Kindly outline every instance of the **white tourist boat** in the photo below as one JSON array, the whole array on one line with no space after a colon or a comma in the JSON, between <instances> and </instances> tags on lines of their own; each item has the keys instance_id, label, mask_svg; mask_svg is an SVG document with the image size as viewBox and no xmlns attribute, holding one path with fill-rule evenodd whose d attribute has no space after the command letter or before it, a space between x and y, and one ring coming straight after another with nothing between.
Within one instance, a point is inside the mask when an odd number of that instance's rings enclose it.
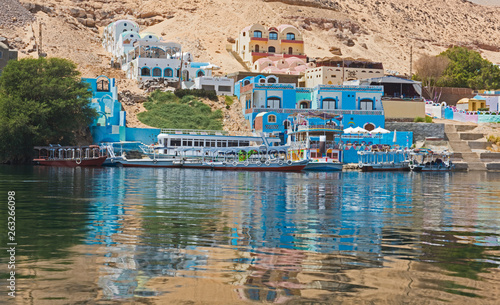
<instances>
[{"instance_id":1,"label":"white tourist boat","mask_svg":"<svg viewBox=\"0 0 500 305\"><path fill-rule=\"evenodd\" d=\"M339 126L332 120L338 116L325 113L315 113L311 112L305 116L320 118L324 120L324 124L318 125L310 125L308 120L301 118L297 119L288 131L289 159L295 161L310 160L304 170L317 171L342 171L343 167L342 158L342 151L339 146L335 141L335 136L342 132L342 126Z\"/></svg>"},{"instance_id":2,"label":"white tourist boat","mask_svg":"<svg viewBox=\"0 0 500 305\"><path fill-rule=\"evenodd\" d=\"M377 149L373 148L369 151L358 151L358 166L363 172L382 171L410 171L410 162L409 158L410 150L393 150L386 148L378 149L377 145Z\"/></svg>"}]
</instances>

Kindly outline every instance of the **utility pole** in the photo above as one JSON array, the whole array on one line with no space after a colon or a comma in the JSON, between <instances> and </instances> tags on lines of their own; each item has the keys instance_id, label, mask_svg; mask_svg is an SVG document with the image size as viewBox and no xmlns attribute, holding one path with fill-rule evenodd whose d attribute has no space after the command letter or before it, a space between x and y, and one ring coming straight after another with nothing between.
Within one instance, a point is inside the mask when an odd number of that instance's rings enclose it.
<instances>
[{"instance_id":1,"label":"utility pole","mask_svg":"<svg viewBox=\"0 0 500 305\"><path fill-rule=\"evenodd\" d=\"M410 46L410 57L409 55L410 61L410 79L412 79L412 46Z\"/></svg>"}]
</instances>

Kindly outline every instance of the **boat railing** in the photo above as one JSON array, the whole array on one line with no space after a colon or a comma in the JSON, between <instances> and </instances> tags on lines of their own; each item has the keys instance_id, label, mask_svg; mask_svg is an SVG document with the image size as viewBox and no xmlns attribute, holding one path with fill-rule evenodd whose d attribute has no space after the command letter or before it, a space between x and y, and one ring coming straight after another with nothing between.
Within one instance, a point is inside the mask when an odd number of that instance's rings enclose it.
<instances>
[{"instance_id":1,"label":"boat railing","mask_svg":"<svg viewBox=\"0 0 500 305\"><path fill-rule=\"evenodd\" d=\"M190 135L209 135L230 136L254 136L252 132L250 131L235 131L213 130L208 130L186 129L180 129L162 128L161 131L162 134L176 134L180 135L184 134L185 135L189 134Z\"/></svg>"}]
</instances>

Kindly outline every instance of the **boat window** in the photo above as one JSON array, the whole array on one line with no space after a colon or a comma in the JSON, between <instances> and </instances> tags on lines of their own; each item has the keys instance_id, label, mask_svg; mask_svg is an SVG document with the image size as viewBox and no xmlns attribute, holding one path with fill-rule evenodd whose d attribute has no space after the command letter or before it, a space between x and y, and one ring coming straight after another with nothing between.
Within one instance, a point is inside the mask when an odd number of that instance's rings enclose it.
<instances>
[{"instance_id":1,"label":"boat window","mask_svg":"<svg viewBox=\"0 0 500 305\"><path fill-rule=\"evenodd\" d=\"M193 142L193 146L198 147L200 146L200 141L198 140L194 140Z\"/></svg>"},{"instance_id":2,"label":"boat window","mask_svg":"<svg viewBox=\"0 0 500 305\"><path fill-rule=\"evenodd\" d=\"M240 141L239 144L239 146L250 146L249 143L249 141Z\"/></svg>"},{"instance_id":3,"label":"boat window","mask_svg":"<svg viewBox=\"0 0 500 305\"><path fill-rule=\"evenodd\" d=\"M187 142L187 146L191 147L192 145L193 147L193 141L192 140L188 140Z\"/></svg>"},{"instance_id":4,"label":"boat window","mask_svg":"<svg viewBox=\"0 0 500 305\"><path fill-rule=\"evenodd\" d=\"M181 146L181 139L171 139L170 142L170 146Z\"/></svg>"}]
</instances>

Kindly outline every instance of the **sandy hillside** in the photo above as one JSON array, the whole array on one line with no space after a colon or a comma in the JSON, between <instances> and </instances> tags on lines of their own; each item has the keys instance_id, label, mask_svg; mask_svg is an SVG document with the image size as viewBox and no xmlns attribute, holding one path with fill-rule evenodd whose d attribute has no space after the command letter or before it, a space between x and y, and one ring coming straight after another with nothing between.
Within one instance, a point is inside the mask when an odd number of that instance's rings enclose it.
<instances>
[{"instance_id":1,"label":"sandy hillside","mask_svg":"<svg viewBox=\"0 0 500 305\"><path fill-rule=\"evenodd\" d=\"M122 71L109 69L110 55L100 45L101 34L104 26L117 19L132 19L140 24L142 30L155 32L166 40L182 43L184 51L191 52L197 61L209 61L223 68L217 73L223 74L241 70L239 63L227 52L228 40L236 37L241 29L253 23L260 23L271 26L287 23L298 27L304 34L306 52L311 58L331 56L330 47L340 48L343 55L383 62L386 69L403 74L410 72L410 47L413 47L413 60L417 60L421 54L437 54L452 45L463 45L477 50L492 62L500 63L500 7L479 5L463 0L344 0L340 1L322 0L137 0L99 0L95 1L65 0L21 0L22 8L16 0L1 0L6 9L0 10L0 37L5 37L10 45L20 50L20 57L36 56L36 45L41 43L43 52L50 57L54 56L68 58L76 62L84 77L95 77L102 74L120 79L125 76ZM482 3L497 4L495 0L476 0ZM40 40L40 26L42 35Z\"/></svg>"}]
</instances>

